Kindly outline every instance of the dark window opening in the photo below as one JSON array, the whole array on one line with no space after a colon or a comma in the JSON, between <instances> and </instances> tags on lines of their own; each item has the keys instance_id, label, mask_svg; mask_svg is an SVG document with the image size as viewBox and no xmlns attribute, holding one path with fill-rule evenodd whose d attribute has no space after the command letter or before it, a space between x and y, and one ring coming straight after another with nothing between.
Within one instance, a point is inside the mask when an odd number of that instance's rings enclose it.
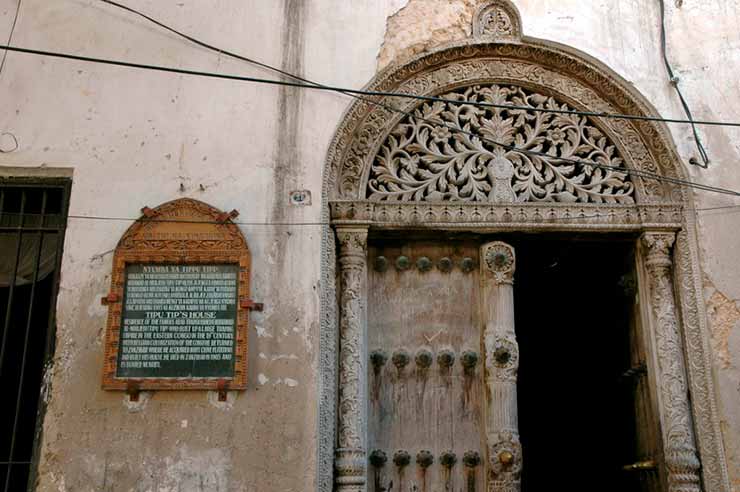
<instances>
[{"instance_id":1,"label":"dark window opening","mask_svg":"<svg viewBox=\"0 0 740 492\"><path fill-rule=\"evenodd\" d=\"M0 410L0 491L5 492L31 490L41 421L44 409L41 394L44 366L52 355L54 334L54 312L58 281L58 276L70 184L69 180L29 180L21 178L0 178L0 390L3 400Z\"/></svg>"},{"instance_id":2,"label":"dark window opening","mask_svg":"<svg viewBox=\"0 0 740 492\"><path fill-rule=\"evenodd\" d=\"M644 348L640 348L635 318L634 242L523 241L516 249L518 259L515 288L516 333L520 349L518 388L519 425L523 452L522 492L536 492L563 488L573 492L597 490L607 492L654 492L660 489L658 472L654 470L626 471L625 466L657 459L653 436L657 427L651 415L644 365Z\"/></svg>"}]
</instances>

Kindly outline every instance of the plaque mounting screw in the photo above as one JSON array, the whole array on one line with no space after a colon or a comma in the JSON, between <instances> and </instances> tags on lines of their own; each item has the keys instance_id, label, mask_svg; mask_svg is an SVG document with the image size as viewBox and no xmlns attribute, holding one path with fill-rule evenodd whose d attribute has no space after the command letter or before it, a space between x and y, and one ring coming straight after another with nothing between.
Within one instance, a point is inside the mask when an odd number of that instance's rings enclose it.
<instances>
[{"instance_id":1,"label":"plaque mounting screw","mask_svg":"<svg viewBox=\"0 0 740 492\"><path fill-rule=\"evenodd\" d=\"M228 220L234 219L234 218L238 217L239 213L236 209L234 209L230 212L224 212L218 215L216 220L220 223L224 223Z\"/></svg>"},{"instance_id":2,"label":"plaque mounting screw","mask_svg":"<svg viewBox=\"0 0 740 492\"><path fill-rule=\"evenodd\" d=\"M152 218L159 214L158 213L158 212L154 210L147 206L144 206L141 210L141 212L144 216L148 218Z\"/></svg>"},{"instance_id":3,"label":"plaque mounting screw","mask_svg":"<svg viewBox=\"0 0 740 492\"><path fill-rule=\"evenodd\" d=\"M251 299L241 299L239 306L242 308L262 312L265 304L255 302Z\"/></svg>"},{"instance_id":4,"label":"plaque mounting screw","mask_svg":"<svg viewBox=\"0 0 740 492\"><path fill-rule=\"evenodd\" d=\"M217 382L218 400L220 402L226 402L228 395L228 381L222 379Z\"/></svg>"},{"instance_id":5,"label":"plaque mounting screw","mask_svg":"<svg viewBox=\"0 0 740 492\"><path fill-rule=\"evenodd\" d=\"M140 387L138 382L129 380L127 383L125 392L129 395L129 401L134 402L139 402Z\"/></svg>"},{"instance_id":6,"label":"plaque mounting screw","mask_svg":"<svg viewBox=\"0 0 740 492\"><path fill-rule=\"evenodd\" d=\"M119 301L120 300L118 295L114 293L110 293L106 296L101 298L101 304L104 305L108 305Z\"/></svg>"}]
</instances>

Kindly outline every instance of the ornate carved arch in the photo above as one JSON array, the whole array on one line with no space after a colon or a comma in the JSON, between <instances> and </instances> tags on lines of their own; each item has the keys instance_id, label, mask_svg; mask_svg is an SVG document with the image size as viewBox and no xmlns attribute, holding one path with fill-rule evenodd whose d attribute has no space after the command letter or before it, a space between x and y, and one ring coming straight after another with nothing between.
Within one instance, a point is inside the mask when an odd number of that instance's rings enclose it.
<instances>
[{"instance_id":1,"label":"ornate carved arch","mask_svg":"<svg viewBox=\"0 0 740 492\"><path fill-rule=\"evenodd\" d=\"M691 190L634 175L619 177L599 199L577 193L563 183L536 197L515 189L502 200L494 194L496 157L504 158L520 174L524 160L511 154L495 153L495 146L481 145L479 166L461 178L461 164L445 185L413 187L448 170L443 167L469 147L443 132L451 124L485 137L486 125L511 119L495 137L513 138L512 145L522 145L516 136L535 132L545 153L552 148L556 158L573 151L579 159L588 156L577 152L580 145L599 145L609 164L683 180L687 176L666 126L657 122L595 118L578 119L584 130L566 151L555 141L564 137L546 131L564 127L550 120L544 133L528 128L527 117L511 112L497 114L491 109L475 124L442 113L453 109L445 106L437 114L433 104L405 98L381 97L355 101L344 115L329 149L324 179L324 216L333 223L343 241L362 246L367 229L458 229L487 232L512 230L631 231L646 234L645 244L656 244L648 235L667 231L676 238L672 251L672 278L656 273L655 286L674 280L677 301L675 321L658 321L665 327L678 325L683 349L657 344L658 358L673 370L684 371L671 362L685 357L686 381L692 400L680 397L684 410L672 407L675 395L663 394L666 415L689 423L701 463L702 490L728 492L729 486L712 377L705 308L703 303ZM587 55L561 44L520 36L521 21L507 10L510 2L494 0L478 11L495 20L498 11L511 16L515 29L486 36L476 27L477 38L452 44L382 71L368 85L367 90L458 98L470 103L471 93L486 101L481 91L509 91L503 102L510 104L550 105L573 110L657 116L651 104L614 71ZM335 334L337 328L336 293L334 285L337 249L329 227L324 236L324 311L322 335L322 376L325 382L320 413L321 428L319 490L331 483L337 389L333 383L336 371ZM361 457L352 449L338 463L349 488L360 475ZM341 332L353 323L362 323L362 313L345 313L340 305ZM568 175L582 184L593 177L577 169ZM487 184L478 195L464 187L475 181ZM363 413L354 406L354 425L362 425ZM343 407L352 406L352 395L340 398ZM351 293L363 296L362 283L353 286ZM651 302L667 302L665 295L657 295ZM414 115L414 119L393 111L392 107ZM352 258L362 257L354 248Z\"/></svg>"},{"instance_id":2,"label":"ornate carved arch","mask_svg":"<svg viewBox=\"0 0 740 492\"><path fill-rule=\"evenodd\" d=\"M552 43L526 39L518 42L476 43L462 43L419 57L400 67L392 67L380 74L367 88L376 91L410 93L427 96L442 96L462 87L493 84L519 87L551 97L572 109L586 111L654 115L653 108L617 75L582 55L578 57L571 49ZM371 161L384 139L404 116L367 100L355 102L346 115L331 146L328 158L330 199L361 199L363 174L369 170ZM601 130L623 151L628 167L674 177L683 177L684 172L665 126L658 123L601 119L589 122ZM640 180L643 189L643 202L682 200L681 191L657 182ZM386 97L374 102L412 113L422 105L418 100Z\"/></svg>"}]
</instances>

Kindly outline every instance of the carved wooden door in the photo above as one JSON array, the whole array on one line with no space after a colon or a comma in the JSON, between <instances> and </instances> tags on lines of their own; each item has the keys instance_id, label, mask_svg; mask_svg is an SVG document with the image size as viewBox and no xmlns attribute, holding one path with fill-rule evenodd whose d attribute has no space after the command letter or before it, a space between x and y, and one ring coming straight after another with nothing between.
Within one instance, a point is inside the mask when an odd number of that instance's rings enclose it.
<instances>
[{"instance_id":1,"label":"carved wooden door","mask_svg":"<svg viewBox=\"0 0 740 492\"><path fill-rule=\"evenodd\" d=\"M368 366L369 420L369 492L437 492L509 492L517 490L521 459L516 420L516 370L518 355L513 328L513 297L511 286L514 262L513 250L503 243L480 244L476 242L445 243L384 241L369 245L368 345L370 362Z\"/></svg>"},{"instance_id":2,"label":"carved wooden door","mask_svg":"<svg viewBox=\"0 0 740 492\"><path fill-rule=\"evenodd\" d=\"M626 371L622 374L621 383L625 408L623 410L627 416L631 417L632 429L632 453L623 468L626 478L625 482L630 483L631 489L641 492L662 492L664 479L661 475L663 450L661 446L660 429L658 422L657 397L649 383L649 366L645 347L648 342L648 335L644 330L640 312L641 300L633 272L622 279L626 296L630 299L631 314L629 324L629 351Z\"/></svg>"}]
</instances>

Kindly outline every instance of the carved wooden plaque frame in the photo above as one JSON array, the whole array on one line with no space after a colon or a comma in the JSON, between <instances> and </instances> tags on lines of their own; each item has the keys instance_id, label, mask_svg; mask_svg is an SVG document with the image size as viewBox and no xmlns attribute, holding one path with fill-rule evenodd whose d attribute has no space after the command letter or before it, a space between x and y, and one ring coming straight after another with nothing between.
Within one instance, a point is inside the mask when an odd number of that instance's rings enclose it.
<instances>
[{"instance_id":1,"label":"carved wooden plaque frame","mask_svg":"<svg viewBox=\"0 0 740 492\"><path fill-rule=\"evenodd\" d=\"M238 228L231 220L237 212L225 213L205 203L192 199L184 198L165 203L154 209L144 208L142 217L126 231L119 242L114 254L110 293L102 301L108 308L104 363L102 387L107 390L173 390L206 389L223 391L227 389L245 389L247 380L247 351L248 311L253 305L249 298L250 254L246 241ZM236 315L233 361L234 365L233 378L212 377L147 377L135 378L118 376L118 358L127 265L135 264L161 265L238 265Z\"/></svg>"}]
</instances>

